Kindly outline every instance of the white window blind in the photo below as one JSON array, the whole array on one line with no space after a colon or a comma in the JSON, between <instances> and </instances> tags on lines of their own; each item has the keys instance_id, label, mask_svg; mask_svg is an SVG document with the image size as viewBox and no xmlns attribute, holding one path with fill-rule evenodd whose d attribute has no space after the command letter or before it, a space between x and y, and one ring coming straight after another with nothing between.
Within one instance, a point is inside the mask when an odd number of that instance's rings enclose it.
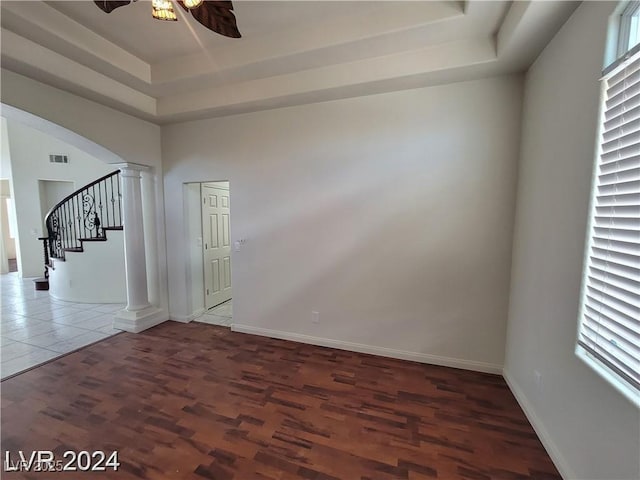
<instances>
[{"instance_id":1,"label":"white window blind","mask_svg":"<svg viewBox=\"0 0 640 480\"><path fill-rule=\"evenodd\" d=\"M600 152L593 192L590 231L582 299L578 344L636 393L640 393L640 53L636 53L604 77L605 98L602 121Z\"/></svg>"}]
</instances>

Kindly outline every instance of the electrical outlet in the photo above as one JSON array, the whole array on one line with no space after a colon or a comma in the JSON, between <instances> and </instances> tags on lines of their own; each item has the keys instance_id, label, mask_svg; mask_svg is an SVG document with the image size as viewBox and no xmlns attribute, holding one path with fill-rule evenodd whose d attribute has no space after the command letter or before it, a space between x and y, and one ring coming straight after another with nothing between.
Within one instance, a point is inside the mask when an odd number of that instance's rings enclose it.
<instances>
[{"instance_id":1,"label":"electrical outlet","mask_svg":"<svg viewBox=\"0 0 640 480\"><path fill-rule=\"evenodd\" d=\"M311 322L316 324L319 323L319 312L317 311L312 311L311 314Z\"/></svg>"}]
</instances>

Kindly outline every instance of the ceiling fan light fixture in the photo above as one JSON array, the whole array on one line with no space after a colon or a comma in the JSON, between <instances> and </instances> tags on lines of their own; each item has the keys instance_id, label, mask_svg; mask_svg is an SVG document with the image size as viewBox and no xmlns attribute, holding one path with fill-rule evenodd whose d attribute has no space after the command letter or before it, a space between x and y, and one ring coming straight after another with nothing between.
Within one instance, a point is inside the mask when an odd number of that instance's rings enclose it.
<instances>
[{"instance_id":1,"label":"ceiling fan light fixture","mask_svg":"<svg viewBox=\"0 0 640 480\"><path fill-rule=\"evenodd\" d=\"M191 9L199 7L203 2L203 0L183 0L183 3L186 8Z\"/></svg>"},{"instance_id":2,"label":"ceiling fan light fixture","mask_svg":"<svg viewBox=\"0 0 640 480\"><path fill-rule=\"evenodd\" d=\"M177 21L177 17L173 8L171 1L167 0L152 0L152 14L153 18L160 20L167 21Z\"/></svg>"},{"instance_id":3,"label":"ceiling fan light fixture","mask_svg":"<svg viewBox=\"0 0 640 480\"><path fill-rule=\"evenodd\" d=\"M212 1L202 0L152 0L152 16L158 20L169 21L177 21L177 16L174 10L175 2L186 11L191 13L192 17L199 23L211 31L230 38L241 38L242 36L238 29L233 7L232 0L216 0ZM94 0L95 5L105 13L109 13L117 8L128 5L138 0Z\"/></svg>"}]
</instances>

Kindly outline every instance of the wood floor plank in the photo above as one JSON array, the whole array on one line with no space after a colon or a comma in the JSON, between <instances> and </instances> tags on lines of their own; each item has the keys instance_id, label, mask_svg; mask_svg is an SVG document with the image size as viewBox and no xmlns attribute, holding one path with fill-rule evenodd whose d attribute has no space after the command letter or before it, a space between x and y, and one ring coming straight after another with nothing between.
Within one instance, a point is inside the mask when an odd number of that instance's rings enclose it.
<instances>
[{"instance_id":1,"label":"wood floor plank","mask_svg":"<svg viewBox=\"0 0 640 480\"><path fill-rule=\"evenodd\" d=\"M501 376L427 365L236 333L220 326L169 322L140 334L120 334L2 382L2 450L17 456L17 451L52 450L60 457L66 450L119 450L120 471L59 473L60 478L168 479L265 480L337 480L440 479L557 480L561 478ZM43 473L4 473L3 478L44 479Z\"/></svg>"}]
</instances>

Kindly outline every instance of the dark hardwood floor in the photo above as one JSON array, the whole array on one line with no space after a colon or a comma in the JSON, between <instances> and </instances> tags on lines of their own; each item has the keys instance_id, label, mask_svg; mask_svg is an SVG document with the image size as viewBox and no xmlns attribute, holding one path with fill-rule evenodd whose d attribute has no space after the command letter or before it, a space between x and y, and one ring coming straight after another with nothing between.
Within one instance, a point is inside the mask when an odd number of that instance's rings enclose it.
<instances>
[{"instance_id":1,"label":"dark hardwood floor","mask_svg":"<svg viewBox=\"0 0 640 480\"><path fill-rule=\"evenodd\" d=\"M139 335L122 333L1 383L2 410L1 429L3 460L6 451L53 450L59 458L67 450L118 450L121 464L119 472L75 473L4 473L2 478L112 478L249 480L254 479L362 480L369 479L459 479L480 480L561 479L501 376L420 364L235 333L224 328L199 323L183 324L168 322Z\"/></svg>"}]
</instances>

